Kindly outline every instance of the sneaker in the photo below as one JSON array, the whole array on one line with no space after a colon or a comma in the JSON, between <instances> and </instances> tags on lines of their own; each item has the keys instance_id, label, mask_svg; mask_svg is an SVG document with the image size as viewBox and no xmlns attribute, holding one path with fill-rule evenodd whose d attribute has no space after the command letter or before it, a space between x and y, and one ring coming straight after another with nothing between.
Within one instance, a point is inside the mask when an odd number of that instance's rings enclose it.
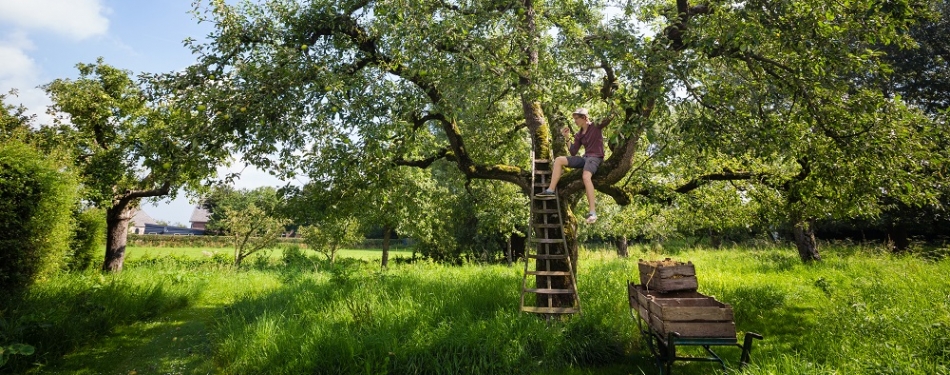
<instances>
[{"instance_id":1,"label":"sneaker","mask_svg":"<svg viewBox=\"0 0 950 375\"><path fill-rule=\"evenodd\" d=\"M545 189L545 190L541 192L536 194L536 196L543 197L554 196L555 194L555 192L551 190L547 189Z\"/></svg>"},{"instance_id":2,"label":"sneaker","mask_svg":"<svg viewBox=\"0 0 950 375\"><path fill-rule=\"evenodd\" d=\"M589 213L584 217L586 218L586 222L587 224L591 224L595 223L597 219L597 215L594 213Z\"/></svg>"}]
</instances>

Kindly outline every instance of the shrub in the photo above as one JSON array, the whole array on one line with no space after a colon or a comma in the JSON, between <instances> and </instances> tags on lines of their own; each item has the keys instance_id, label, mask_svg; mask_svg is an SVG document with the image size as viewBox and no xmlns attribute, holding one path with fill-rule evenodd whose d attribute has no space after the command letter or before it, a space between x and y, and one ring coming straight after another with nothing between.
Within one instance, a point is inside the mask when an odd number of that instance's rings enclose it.
<instances>
[{"instance_id":1,"label":"shrub","mask_svg":"<svg viewBox=\"0 0 950 375\"><path fill-rule=\"evenodd\" d=\"M51 158L38 152L33 148L19 141L11 140L0 144L0 290L15 291L52 272L60 269L63 265L71 236L71 210L75 205L78 185L75 176L55 162L56 158Z\"/></svg>"},{"instance_id":2,"label":"shrub","mask_svg":"<svg viewBox=\"0 0 950 375\"><path fill-rule=\"evenodd\" d=\"M106 226L105 213L102 209L87 209L76 214L76 224L74 228L74 235L71 243L70 252L67 262L67 268L72 271L80 271L89 269L93 266L97 258L101 257L105 247Z\"/></svg>"}]
</instances>

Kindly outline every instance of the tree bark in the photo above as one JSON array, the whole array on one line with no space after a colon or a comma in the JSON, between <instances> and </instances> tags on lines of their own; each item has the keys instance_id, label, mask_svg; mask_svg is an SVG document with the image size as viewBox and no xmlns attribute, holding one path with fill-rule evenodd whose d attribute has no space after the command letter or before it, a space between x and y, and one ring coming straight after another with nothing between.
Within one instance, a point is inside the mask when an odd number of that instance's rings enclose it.
<instances>
[{"instance_id":1,"label":"tree bark","mask_svg":"<svg viewBox=\"0 0 950 375\"><path fill-rule=\"evenodd\" d=\"M512 257L512 239L510 234L507 238L506 243L506 258L507 264L510 268L511 267L513 262Z\"/></svg>"},{"instance_id":2,"label":"tree bark","mask_svg":"<svg viewBox=\"0 0 950 375\"><path fill-rule=\"evenodd\" d=\"M128 202L123 201L107 210L107 236L106 253L102 270L109 272L120 272L123 267L127 242L128 227L132 216L132 209L130 211Z\"/></svg>"},{"instance_id":3,"label":"tree bark","mask_svg":"<svg viewBox=\"0 0 950 375\"><path fill-rule=\"evenodd\" d=\"M390 226L386 225L384 228L383 235L382 250L381 269L385 269L388 267L389 255L391 236L392 230Z\"/></svg>"},{"instance_id":4,"label":"tree bark","mask_svg":"<svg viewBox=\"0 0 950 375\"><path fill-rule=\"evenodd\" d=\"M821 260L818 250L818 246L815 237L813 223L809 220L797 220L794 225L793 232L795 243L802 261L806 263Z\"/></svg>"},{"instance_id":5,"label":"tree bark","mask_svg":"<svg viewBox=\"0 0 950 375\"><path fill-rule=\"evenodd\" d=\"M903 224L892 224L888 229L887 234L893 253L899 253L905 251L910 246L910 242L907 229Z\"/></svg>"},{"instance_id":6,"label":"tree bark","mask_svg":"<svg viewBox=\"0 0 950 375\"><path fill-rule=\"evenodd\" d=\"M715 249L717 249L721 248L722 244L722 234L714 230L711 229L707 231L710 238L710 240L711 246Z\"/></svg>"},{"instance_id":7,"label":"tree bark","mask_svg":"<svg viewBox=\"0 0 950 375\"><path fill-rule=\"evenodd\" d=\"M628 248L628 240L626 236L620 236L615 240L615 244L617 251L618 257L625 258L629 257Z\"/></svg>"}]
</instances>

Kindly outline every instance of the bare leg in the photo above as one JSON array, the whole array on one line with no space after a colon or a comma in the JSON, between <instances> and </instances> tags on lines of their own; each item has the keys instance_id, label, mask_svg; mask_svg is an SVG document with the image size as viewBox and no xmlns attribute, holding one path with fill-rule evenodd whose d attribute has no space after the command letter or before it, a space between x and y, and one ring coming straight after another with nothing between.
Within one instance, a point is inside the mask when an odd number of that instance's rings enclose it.
<instances>
[{"instance_id":1,"label":"bare leg","mask_svg":"<svg viewBox=\"0 0 950 375\"><path fill-rule=\"evenodd\" d=\"M563 156L555 158L554 162L551 180L548 190L555 191L558 182L563 170L564 166L567 165L567 158Z\"/></svg>"},{"instance_id":2,"label":"bare leg","mask_svg":"<svg viewBox=\"0 0 950 375\"><path fill-rule=\"evenodd\" d=\"M596 212L595 209L596 204L595 195L595 191L594 186L592 182L592 174L590 171L584 170L582 174L582 179L585 187L586 193L587 198L589 206L589 212L592 213Z\"/></svg>"}]
</instances>

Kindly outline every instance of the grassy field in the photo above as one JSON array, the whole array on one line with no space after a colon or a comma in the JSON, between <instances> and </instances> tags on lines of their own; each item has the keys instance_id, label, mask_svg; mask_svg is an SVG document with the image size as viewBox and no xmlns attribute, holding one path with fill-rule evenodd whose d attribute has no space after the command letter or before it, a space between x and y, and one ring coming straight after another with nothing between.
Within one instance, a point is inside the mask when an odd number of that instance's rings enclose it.
<instances>
[{"instance_id":1,"label":"grassy field","mask_svg":"<svg viewBox=\"0 0 950 375\"><path fill-rule=\"evenodd\" d=\"M127 250L127 259L133 261L145 258L153 258L169 256L191 258L196 259L212 257L216 254L227 256L233 256L233 248L209 248L187 247L134 247L130 246ZM381 249L340 249L337 256L343 258L350 258L368 260L379 260L382 256ZM412 250L401 249L390 249L390 259L401 258L412 258ZM265 256L271 258L283 256L281 247L262 251L252 256ZM323 255L309 249L301 249L304 256L323 257Z\"/></svg>"},{"instance_id":2,"label":"grassy field","mask_svg":"<svg viewBox=\"0 0 950 375\"><path fill-rule=\"evenodd\" d=\"M559 321L545 321L517 311L522 266L484 265L449 266L422 261L395 264L383 272L373 260L343 258L335 267L314 259L271 254L234 271L224 258L191 253L163 257L144 249L131 249L126 270L118 275L64 274L35 286L27 296L1 308L0 340L33 344L38 352L31 357L15 356L0 372L58 374L300 374L414 374L522 373L531 374L656 374L627 304L625 282L637 279L636 260L670 257L695 263L701 291L735 307L737 330L758 332L766 337L754 346L749 374L950 374L950 279L950 260L891 255L874 247L824 245L821 263L802 265L789 247L739 248L718 250L683 248L631 248L631 258L621 260L608 251L584 250L581 255L578 284L584 314ZM676 374L708 374L720 371L709 363L676 364ZM740 352L725 348L722 353L734 369Z\"/></svg>"}]
</instances>

